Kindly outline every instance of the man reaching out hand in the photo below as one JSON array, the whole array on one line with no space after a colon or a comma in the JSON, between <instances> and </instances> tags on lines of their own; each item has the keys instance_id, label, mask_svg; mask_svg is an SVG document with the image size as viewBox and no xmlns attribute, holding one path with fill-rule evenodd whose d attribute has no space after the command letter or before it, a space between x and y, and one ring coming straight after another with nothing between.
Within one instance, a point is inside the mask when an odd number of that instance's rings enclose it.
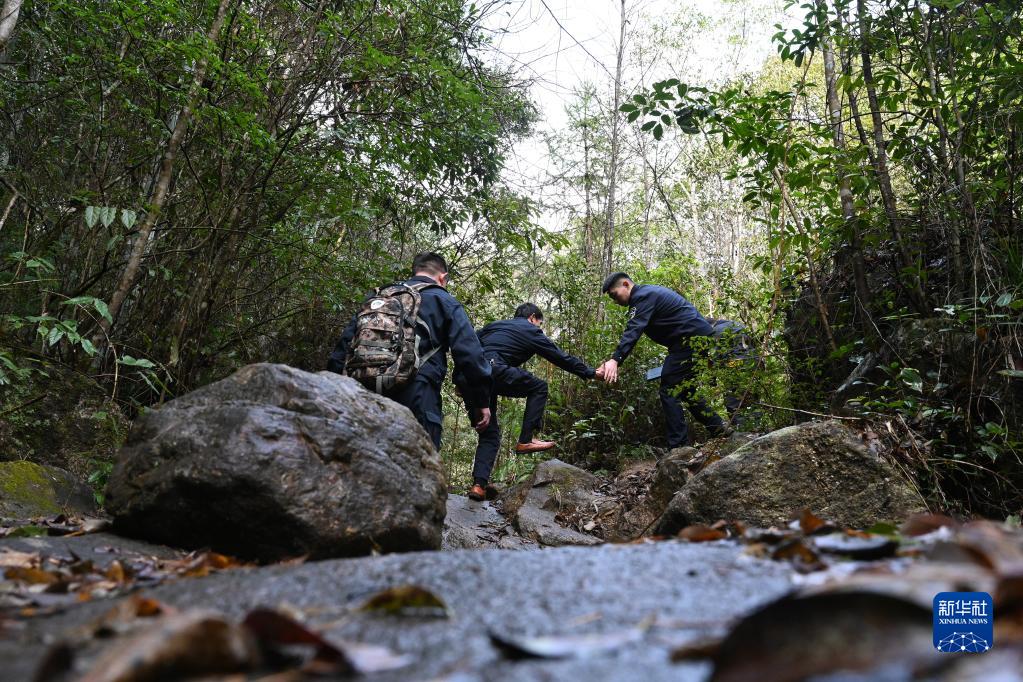
<instances>
[{"instance_id":1,"label":"man reaching out hand","mask_svg":"<svg viewBox=\"0 0 1023 682\"><path fill-rule=\"evenodd\" d=\"M688 425L680 400L685 402L696 419L705 425L712 436L727 435L731 430L719 416L695 393L693 351L689 341L693 336L713 336L714 330L690 302L673 290L661 286L636 284L625 272L613 272L606 277L601 288L616 304L629 308L629 320L619 343L611 358L597 369L596 377L612 384L617 381L619 367L629 355L642 334L669 350L662 369L659 394L666 421L668 447L673 448L690 444Z\"/></svg>"}]
</instances>

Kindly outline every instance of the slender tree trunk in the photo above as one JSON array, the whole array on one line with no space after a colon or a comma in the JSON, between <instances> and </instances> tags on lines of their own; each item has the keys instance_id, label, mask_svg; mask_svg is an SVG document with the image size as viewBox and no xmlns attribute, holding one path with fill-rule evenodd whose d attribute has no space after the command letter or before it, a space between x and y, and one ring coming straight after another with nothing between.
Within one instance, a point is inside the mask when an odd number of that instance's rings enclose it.
<instances>
[{"instance_id":1,"label":"slender tree trunk","mask_svg":"<svg viewBox=\"0 0 1023 682\"><path fill-rule=\"evenodd\" d=\"M17 23L22 4L22 0L4 0L2 8L0 11L0 58L4 55L6 48L10 41Z\"/></svg>"},{"instance_id":2,"label":"slender tree trunk","mask_svg":"<svg viewBox=\"0 0 1023 682\"><path fill-rule=\"evenodd\" d=\"M838 93L834 50L830 24L822 40L822 46L826 85L828 115L834 144L839 156L839 168L838 179L839 195L844 224L848 231L852 243L847 247L843 246L838 252L842 265L851 264L853 273L857 302L861 315L865 318L869 317L870 294L866 283L861 236L849 179L848 162L842 125L843 106ZM823 0L817 0L817 8L827 17L827 8ZM869 333L870 326L867 319L862 319L861 331L865 334Z\"/></svg>"},{"instance_id":3,"label":"slender tree trunk","mask_svg":"<svg viewBox=\"0 0 1023 682\"><path fill-rule=\"evenodd\" d=\"M832 352L837 351L837 345L832 331L827 308L822 295L813 255L807 249L804 254L807 264L812 289L824 332ZM790 197L784 178L778 170L774 169L773 174L785 204L792 216L792 221L801 236L806 237L801 217Z\"/></svg>"},{"instance_id":4,"label":"slender tree trunk","mask_svg":"<svg viewBox=\"0 0 1023 682\"><path fill-rule=\"evenodd\" d=\"M930 92L935 104L932 110L932 115L939 132L939 145L935 148L940 164L940 176L937 180L943 187L947 185L946 176L950 167L949 153L959 156L952 147L949 134L940 103L944 100L944 94L935 65L931 43L930 18L933 8L925 18L918 8L918 15L924 29L923 38L923 48L926 64ZM946 231L949 258L952 271L950 281L950 293L953 299L958 298L966 282L964 273L960 241L960 223L954 210L947 218L948 224Z\"/></svg>"},{"instance_id":5,"label":"slender tree trunk","mask_svg":"<svg viewBox=\"0 0 1023 682\"><path fill-rule=\"evenodd\" d=\"M158 173L147 203L147 210L121 277L108 306L112 321L101 320L101 333L97 335L94 343L101 351L97 356L98 365L102 364L109 336L118 319L125 301L133 288L154 227L167 200L176 158L193 114L202 94L202 85L208 66L208 57L204 56L195 64L192 81L183 107L177 114L171 135L164 149ZM217 13L206 35L208 45L215 45L218 41L231 0L220 0Z\"/></svg>"},{"instance_id":6,"label":"slender tree trunk","mask_svg":"<svg viewBox=\"0 0 1023 682\"><path fill-rule=\"evenodd\" d=\"M911 300L920 313L930 312L925 296L920 285L919 276L914 272L916 265L901 230L896 201L888 166L887 143L885 138L882 118L873 74L872 59L869 42L870 26L865 0L857 0L857 17L860 35L859 42L862 71L873 129L874 147L873 159L875 175L892 236L896 244L902 266L909 276L908 294Z\"/></svg>"},{"instance_id":7,"label":"slender tree trunk","mask_svg":"<svg viewBox=\"0 0 1023 682\"><path fill-rule=\"evenodd\" d=\"M626 26L626 0L621 0L620 31L616 65L613 102L613 107L611 113L611 137L610 166L606 211L606 227L603 260L606 271L613 267L616 197L620 148L620 126L621 117L618 110L621 105L622 75L625 48Z\"/></svg>"},{"instance_id":8,"label":"slender tree trunk","mask_svg":"<svg viewBox=\"0 0 1023 682\"><path fill-rule=\"evenodd\" d=\"M584 229L584 259L587 265L591 267L594 265L594 247L593 218L591 202L592 192L592 175L590 155L589 121L585 119L583 127L584 165L584 184L585 206Z\"/></svg>"}]
</instances>

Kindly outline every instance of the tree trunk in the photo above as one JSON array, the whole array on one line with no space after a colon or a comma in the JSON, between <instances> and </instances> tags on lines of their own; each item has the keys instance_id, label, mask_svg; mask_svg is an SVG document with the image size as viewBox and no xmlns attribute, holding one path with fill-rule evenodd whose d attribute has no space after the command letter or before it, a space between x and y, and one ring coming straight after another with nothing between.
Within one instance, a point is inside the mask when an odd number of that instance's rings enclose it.
<instances>
[{"instance_id":1,"label":"tree trunk","mask_svg":"<svg viewBox=\"0 0 1023 682\"><path fill-rule=\"evenodd\" d=\"M834 144L839 156L838 182L840 203L845 226L849 232L851 243L849 248L844 247L838 251L840 265L851 265L854 277L854 283L859 311L864 318L869 318L870 293L866 283L861 236L849 179L848 162L842 126L843 106L837 90L837 76L831 26L829 25L822 39L822 46L826 85L828 115ZM824 0L817 0L818 10L827 17L827 10ZM862 319L861 331L865 334L869 334L870 326L867 319Z\"/></svg>"},{"instance_id":2,"label":"tree trunk","mask_svg":"<svg viewBox=\"0 0 1023 682\"><path fill-rule=\"evenodd\" d=\"M18 18L22 4L22 0L4 0L2 8L0 11L0 58L4 55L6 48L9 43L15 27L17 24Z\"/></svg>"},{"instance_id":3,"label":"tree trunk","mask_svg":"<svg viewBox=\"0 0 1023 682\"><path fill-rule=\"evenodd\" d=\"M620 31L616 65L614 88L613 107L611 113L611 139L610 164L606 210L606 228L603 259L605 270L610 270L613 266L615 222L616 196L620 147L620 117L622 73L625 48L626 26L626 0L621 0Z\"/></svg>"},{"instance_id":4,"label":"tree trunk","mask_svg":"<svg viewBox=\"0 0 1023 682\"><path fill-rule=\"evenodd\" d=\"M147 211L118 284L108 306L111 320L103 319L100 324L101 332L93 342L101 351L97 356L98 367L102 365L110 334L117 322L124 303L134 286L151 235L167 199L176 158L193 113L202 95L202 85L208 66L208 57L203 56L195 66L192 81L185 103L177 115L174 126L163 153L159 170L147 203ZM231 0L220 0L216 16L206 36L207 45L215 45L218 41Z\"/></svg>"},{"instance_id":5,"label":"tree trunk","mask_svg":"<svg viewBox=\"0 0 1023 682\"><path fill-rule=\"evenodd\" d=\"M915 308L922 313L930 312L920 284L919 275L914 272L916 265L902 234L893 187L888 166L887 147L873 73L869 39L870 28L868 16L864 0L857 0L857 16L860 34L859 39L860 54L864 83L867 94L873 130L874 146L873 158L875 175L892 236L896 244L902 266L909 278L908 294Z\"/></svg>"}]
</instances>

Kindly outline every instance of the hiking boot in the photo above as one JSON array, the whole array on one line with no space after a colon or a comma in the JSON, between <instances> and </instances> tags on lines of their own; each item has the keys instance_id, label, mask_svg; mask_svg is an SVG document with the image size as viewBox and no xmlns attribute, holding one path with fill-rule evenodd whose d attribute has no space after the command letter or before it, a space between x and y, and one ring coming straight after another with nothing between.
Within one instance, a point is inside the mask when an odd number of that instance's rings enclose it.
<instances>
[{"instance_id":1,"label":"hiking boot","mask_svg":"<svg viewBox=\"0 0 1023 682\"><path fill-rule=\"evenodd\" d=\"M480 484L476 483L469 489L468 494L469 499L476 501L483 501L486 497L486 492Z\"/></svg>"},{"instance_id":2,"label":"hiking boot","mask_svg":"<svg viewBox=\"0 0 1023 682\"><path fill-rule=\"evenodd\" d=\"M520 443L516 445L515 451L518 453L529 453L547 450L555 447L556 442L552 441L542 441L534 438L530 443Z\"/></svg>"}]
</instances>

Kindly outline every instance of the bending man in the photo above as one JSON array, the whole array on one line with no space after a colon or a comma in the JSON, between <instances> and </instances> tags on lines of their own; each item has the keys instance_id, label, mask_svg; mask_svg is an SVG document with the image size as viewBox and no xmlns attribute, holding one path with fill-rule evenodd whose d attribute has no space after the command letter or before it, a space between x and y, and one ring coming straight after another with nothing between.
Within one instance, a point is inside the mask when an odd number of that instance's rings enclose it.
<instances>
[{"instance_id":1,"label":"bending man","mask_svg":"<svg viewBox=\"0 0 1023 682\"><path fill-rule=\"evenodd\" d=\"M473 483L468 496L475 500L483 500L500 445L501 433L497 416L497 396L526 397L525 410L516 452L523 453L545 450L555 446L555 442L535 439L534 434L541 427L548 395L548 387L546 382L520 367L535 355L539 355L562 369L585 379L594 378L595 370L582 360L561 350L542 330L543 312L533 303L524 303L517 308L512 319L500 320L487 325L478 332L480 342L492 368L492 385L489 401L490 423L480 434L473 467ZM466 378L458 373L456 380L471 412L483 406L471 400Z\"/></svg>"},{"instance_id":2,"label":"bending man","mask_svg":"<svg viewBox=\"0 0 1023 682\"><path fill-rule=\"evenodd\" d=\"M659 394L666 421L668 446L674 448L690 444L689 429L680 400L686 403L696 419L706 426L712 436L727 435L730 431L722 419L695 393L693 351L689 341L694 336L710 337L715 331L690 302L673 290L661 286L636 284L624 271L609 274L601 288L618 306L629 307L629 322L612 357L597 369L597 376L611 384L617 380L619 366L629 355L642 334L669 350L662 369Z\"/></svg>"}]
</instances>

